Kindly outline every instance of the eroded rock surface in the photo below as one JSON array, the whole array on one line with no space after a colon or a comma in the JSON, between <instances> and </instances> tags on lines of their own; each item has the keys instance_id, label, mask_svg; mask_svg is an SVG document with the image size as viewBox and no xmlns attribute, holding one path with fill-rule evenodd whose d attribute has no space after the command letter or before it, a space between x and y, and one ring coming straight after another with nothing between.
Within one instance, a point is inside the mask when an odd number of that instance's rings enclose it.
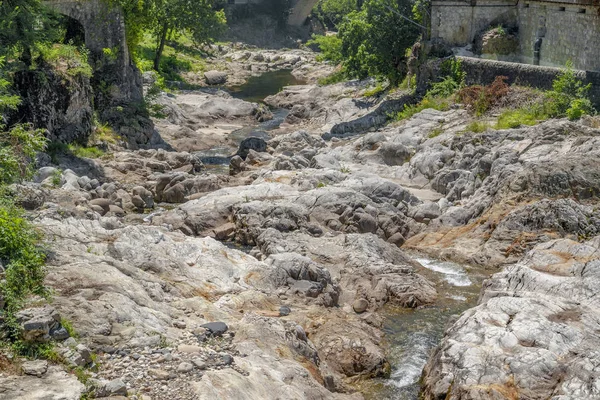
<instances>
[{"instance_id":1,"label":"eroded rock surface","mask_svg":"<svg viewBox=\"0 0 600 400\"><path fill-rule=\"evenodd\" d=\"M480 305L464 313L447 332L439 349L434 353L424 371L424 398L431 399L538 398L567 399L597 398L600 394L598 378L600 336L597 332L599 305L596 299L600 267L599 253L600 239L596 238L583 243L566 239L554 240L538 245L518 263L496 274L484 284Z\"/></svg>"}]
</instances>

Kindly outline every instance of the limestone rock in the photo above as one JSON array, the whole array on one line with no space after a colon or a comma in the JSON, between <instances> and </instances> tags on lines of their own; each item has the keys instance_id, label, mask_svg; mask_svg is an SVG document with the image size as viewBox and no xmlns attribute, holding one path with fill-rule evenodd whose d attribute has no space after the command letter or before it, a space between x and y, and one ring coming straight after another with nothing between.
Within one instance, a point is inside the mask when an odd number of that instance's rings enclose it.
<instances>
[{"instance_id":1,"label":"limestone rock","mask_svg":"<svg viewBox=\"0 0 600 400\"><path fill-rule=\"evenodd\" d=\"M17 320L20 321L23 339L27 341L38 342L47 342L50 338L50 331L60 327L60 315L52 306L45 306L43 307L26 309L18 312L17 315Z\"/></svg>"},{"instance_id":2,"label":"limestone rock","mask_svg":"<svg viewBox=\"0 0 600 400\"><path fill-rule=\"evenodd\" d=\"M2 399L9 400L36 399L50 399L73 400L79 400L85 391L85 386L72 374L67 373L57 366L49 366L47 372L39 378L37 376L23 375L11 375L0 377L0 393L2 393Z\"/></svg>"},{"instance_id":3,"label":"limestone rock","mask_svg":"<svg viewBox=\"0 0 600 400\"><path fill-rule=\"evenodd\" d=\"M553 397L559 393L578 398L596 398L600 393L596 386L582 383L595 379L595 368L598 360L597 347L600 341L590 328L591 321L597 320L599 307L589 294L597 285L599 277L597 267L600 241L597 237L587 242L580 243L565 239L552 241L538 245L525 256L522 261L496 274L484 284L480 304L464 313L446 333L441 345L434 353L425 367L423 393L425 400L443 397L452 399L467 398L483 398L491 393L529 393L533 398Z\"/></svg>"},{"instance_id":4,"label":"limestone rock","mask_svg":"<svg viewBox=\"0 0 600 400\"><path fill-rule=\"evenodd\" d=\"M369 304L367 300L365 299L357 299L353 304L352 306L354 311L357 313L361 313L365 312L368 308Z\"/></svg>"},{"instance_id":5,"label":"limestone rock","mask_svg":"<svg viewBox=\"0 0 600 400\"><path fill-rule=\"evenodd\" d=\"M212 70L204 73L204 77L206 81L209 85L220 85L226 83L227 79L227 73L223 71L221 71Z\"/></svg>"},{"instance_id":6,"label":"limestone rock","mask_svg":"<svg viewBox=\"0 0 600 400\"><path fill-rule=\"evenodd\" d=\"M22 366L22 370L24 374L39 377L43 376L47 372L48 368L48 362L44 360L36 360L34 361L28 361L24 362Z\"/></svg>"}]
</instances>

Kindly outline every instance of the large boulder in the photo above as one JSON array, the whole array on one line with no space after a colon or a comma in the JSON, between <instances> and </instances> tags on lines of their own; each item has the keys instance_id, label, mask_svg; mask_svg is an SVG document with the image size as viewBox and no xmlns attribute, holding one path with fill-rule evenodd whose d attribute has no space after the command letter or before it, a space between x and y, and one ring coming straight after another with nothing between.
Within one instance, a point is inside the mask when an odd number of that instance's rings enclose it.
<instances>
[{"instance_id":1,"label":"large boulder","mask_svg":"<svg viewBox=\"0 0 600 400\"><path fill-rule=\"evenodd\" d=\"M226 83L227 79L227 73L223 71L212 70L204 73L204 77L207 84L212 85L221 85Z\"/></svg>"}]
</instances>

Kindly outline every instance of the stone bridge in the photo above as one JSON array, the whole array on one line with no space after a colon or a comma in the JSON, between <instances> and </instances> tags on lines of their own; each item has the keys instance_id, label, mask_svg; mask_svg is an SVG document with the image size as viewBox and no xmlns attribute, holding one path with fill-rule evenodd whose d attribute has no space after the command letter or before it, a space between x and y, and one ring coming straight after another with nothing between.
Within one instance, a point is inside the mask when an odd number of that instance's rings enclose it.
<instances>
[{"instance_id":1,"label":"stone bridge","mask_svg":"<svg viewBox=\"0 0 600 400\"><path fill-rule=\"evenodd\" d=\"M117 8L110 6L107 1L99 0L48 0L43 3L57 12L70 18L80 25L80 30L83 34L85 46L90 50L90 56L89 60L94 72L91 81L94 91L94 103L101 120L110 123L129 143L133 147L147 143L152 134L153 127L146 115L142 112L140 106L143 101L143 91L141 75L131 58L127 43L124 17L121 11Z\"/></svg>"},{"instance_id":2,"label":"stone bridge","mask_svg":"<svg viewBox=\"0 0 600 400\"><path fill-rule=\"evenodd\" d=\"M313 8L318 2L320 0L297 0L294 5L288 18L288 25L298 27L303 25L306 19L311 12Z\"/></svg>"}]
</instances>

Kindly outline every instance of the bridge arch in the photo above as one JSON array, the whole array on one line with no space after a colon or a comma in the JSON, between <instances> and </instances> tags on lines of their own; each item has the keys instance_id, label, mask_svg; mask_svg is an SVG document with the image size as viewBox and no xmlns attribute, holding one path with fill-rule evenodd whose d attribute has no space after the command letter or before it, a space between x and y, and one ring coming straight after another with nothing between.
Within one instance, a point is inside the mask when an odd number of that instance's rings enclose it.
<instances>
[{"instance_id":1,"label":"bridge arch","mask_svg":"<svg viewBox=\"0 0 600 400\"><path fill-rule=\"evenodd\" d=\"M90 53L89 61L93 71L91 82L94 89L94 99L95 107L99 111L100 119L109 123L120 132L122 127L127 130L127 118L121 110L129 108L134 109L143 102L143 91L141 74L133 62L127 43L124 16L120 9L102 0L46 0L44 4L59 13L77 22L83 29L84 43ZM150 123L143 133L136 135L133 146L146 143L152 133L152 127Z\"/></svg>"},{"instance_id":2,"label":"bridge arch","mask_svg":"<svg viewBox=\"0 0 600 400\"><path fill-rule=\"evenodd\" d=\"M298 27L302 26L310 14L312 10L319 0L297 0L294 5L288 18L288 25Z\"/></svg>"}]
</instances>

